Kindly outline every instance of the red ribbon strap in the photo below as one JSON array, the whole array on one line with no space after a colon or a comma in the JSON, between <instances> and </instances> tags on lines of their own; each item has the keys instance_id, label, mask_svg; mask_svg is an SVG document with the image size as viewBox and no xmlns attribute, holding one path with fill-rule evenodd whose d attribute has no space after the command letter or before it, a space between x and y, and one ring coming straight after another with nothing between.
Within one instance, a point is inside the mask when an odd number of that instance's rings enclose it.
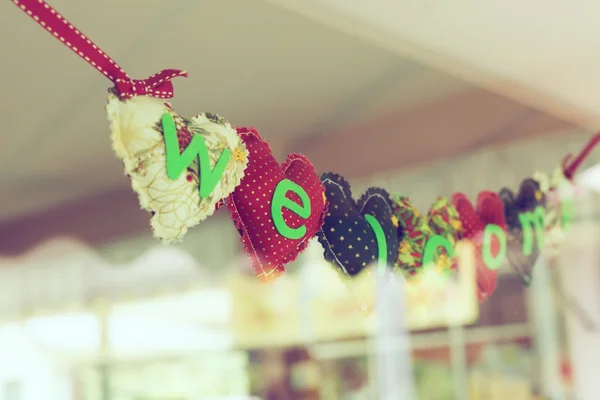
<instances>
[{"instance_id":1,"label":"red ribbon strap","mask_svg":"<svg viewBox=\"0 0 600 400\"><path fill-rule=\"evenodd\" d=\"M564 174L567 179L571 180L579 167L585 160L589 155L593 149L600 141L600 131L594 135L577 156L572 162L572 154L568 154L563 160L562 165Z\"/></svg>"},{"instance_id":2,"label":"red ribbon strap","mask_svg":"<svg viewBox=\"0 0 600 400\"><path fill-rule=\"evenodd\" d=\"M173 87L171 79L181 76L186 77L188 72L171 69L162 71L144 80L132 80L123 69L89 39L61 15L43 0L10 0L40 25L74 52L113 82L121 99L130 98L137 95L145 95L160 98L173 98Z\"/></svg>"}]
</instances>

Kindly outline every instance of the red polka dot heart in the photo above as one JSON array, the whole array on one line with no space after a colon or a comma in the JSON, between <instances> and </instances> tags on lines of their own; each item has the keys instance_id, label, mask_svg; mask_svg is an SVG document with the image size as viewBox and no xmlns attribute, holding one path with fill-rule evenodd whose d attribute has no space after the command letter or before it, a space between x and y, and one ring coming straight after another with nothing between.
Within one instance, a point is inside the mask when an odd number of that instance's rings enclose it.
<instances>
[{"instance_id":1,"label":"red polka dot heart","mask_svg":"<svg viewBox=\"0 0 600 400\"><path fill-rule=\"evenodd\" d=\"M495 290L497 282L497 270L494 268L489 268L483 258L483 254L484 247L489 250L491 257L498 257L500 252L501 245L497 237L493 237L488 245L484 245L484 231L488 225L493 225L497 226L504 231L506 230L506 224L504 212L504 206L498 194L488 191L483 191L478 194L476 209L465 194L459 193L454 194L452 198L452 202L459 214L463 230L463 238L469 240L475 245L476 263L476 276L478 289L477 293L480 301L482 301L489 297Z\"/></svg>"},{"instance_id":2,"label":"red polka dot heart","mask_svg":"<svg viewBox=\"0 0 600 400\"><path fill-rule=\"evenodd\" d=\"M320 230L327 210L323 187L313 166L306 157L298 154L290 154L281 166L272 155L270 147L254 128L238 128L238 133L245 145L249 155L249 160L242 182L227 199L226 204L235 225L241 235L241 239L246 251L252 260L253 267L260 280L267 281L277 277L284 271L284 264L293 261L308 244L309 240Z\"/></svg>"}]
</instances>

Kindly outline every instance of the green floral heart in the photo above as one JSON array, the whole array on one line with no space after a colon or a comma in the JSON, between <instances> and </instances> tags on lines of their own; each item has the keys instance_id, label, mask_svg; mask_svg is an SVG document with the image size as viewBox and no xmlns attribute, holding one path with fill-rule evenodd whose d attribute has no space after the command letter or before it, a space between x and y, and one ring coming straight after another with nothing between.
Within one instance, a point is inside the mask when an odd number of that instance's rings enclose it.
<instances>
[{"instance_id":1,"label":"green floral heart","mask_svg":"<svg viewBox=\"0 0 600 400\"><path fill-rule=\"evenodd\" d=\"M403 238L399 245L399 251L395 267L413 276L422 266L423 253L427 240L435 235L443 236L454 246L459 239L462 229L458 212L446 197L438 198L429 211L426 217L422 216L408 197L398 195L393 198L393 208L395 220L404 233ZM440 248L436 260L438 266L443 269L451 269L452 261L444 250Z\"/></svg>"}]
</instances>

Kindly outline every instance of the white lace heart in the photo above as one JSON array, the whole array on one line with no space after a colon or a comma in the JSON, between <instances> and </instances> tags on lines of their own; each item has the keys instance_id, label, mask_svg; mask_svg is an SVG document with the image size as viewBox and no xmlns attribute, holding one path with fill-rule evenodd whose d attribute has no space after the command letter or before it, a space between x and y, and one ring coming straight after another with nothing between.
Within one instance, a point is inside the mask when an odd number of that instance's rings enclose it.
<instances>
[{"instance_id":1,"label":"white lace heart","mask_svg":"<svg viewBox=\"0 0 600 400\"><path fill-rule=\"evenodd\" d=\"M217 116L206 114L201 114L191 119L186 119L176 114L169 104L160 99L146 96L138 96L123 101L111 94L106 108L110 124L113 149L118 157L123 161L126 174L130 177L132 189L137 193L141 208L152 213L151 222L154 236L167 242L181 240L189 228L196 225L214 213L217 203L232 193L241 180L248 161L245 147L234 128L227 122ZM199 167L196 159L180 176L172 180L167 175L165 145L161 122L162 117L166 112L174 119L178 134L184 130L189 137L191 132L201 132L209 155L211 169L215 166L222 152L227 149L233 154L213 191L206 197L200 197L199 188Z\"/></svg>"}]
</instances>

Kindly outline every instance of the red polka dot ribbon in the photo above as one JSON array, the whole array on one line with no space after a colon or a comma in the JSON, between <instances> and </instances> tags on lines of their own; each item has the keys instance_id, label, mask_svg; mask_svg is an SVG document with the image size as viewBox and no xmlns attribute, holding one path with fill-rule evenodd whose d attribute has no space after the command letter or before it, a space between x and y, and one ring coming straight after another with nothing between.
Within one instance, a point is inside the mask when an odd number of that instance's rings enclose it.
<instances>
[{"instance_id":1,"label":"red polka dot ribbon","mask_svg":"<svg viewBox=\"0 0 600 400\"><path fill-rule=\"evenodd\" d=\"M54 9L42 0L10 0L47 31L108 78L115 84L114 88L121 99L130 98L134 96L145 95L160 98L173 98L173 86L171 80L176 77L186 77L188 72L172 69L164 70L144 80L132 80L123 69L89 39Z\"/></svg>"},{"instance_id":2,"label":"red polka dot ribbon","mask_svg":"<svg viewBox=\"0 0 600 400\"><path fill-rule=\"evenodd\" d=\"M592 137L579 154L573 159L572 154L569 154L563 159L562 164L564 174L567 179L572 180L577 170L580 166L587 158L590 154L593 149L600 143L600 131Z\"/></svg>"}]
</instances>

